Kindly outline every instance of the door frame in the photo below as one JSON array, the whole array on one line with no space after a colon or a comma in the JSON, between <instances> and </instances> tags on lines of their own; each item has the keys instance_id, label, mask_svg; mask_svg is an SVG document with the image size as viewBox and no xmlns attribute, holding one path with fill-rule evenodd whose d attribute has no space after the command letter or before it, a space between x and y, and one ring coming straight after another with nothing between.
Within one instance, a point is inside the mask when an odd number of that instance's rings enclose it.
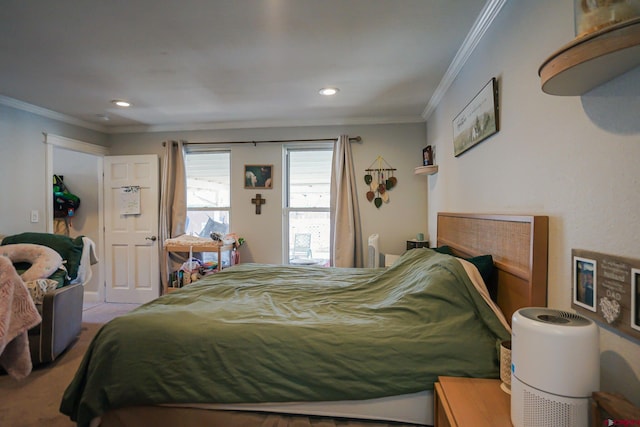
<instances>
[{"instance_id":1,"label":"door frame","mask_svg":"<svg viewBox=\"0 0 640 427\"><path fill-rule=\"evenodd\" d=\"M99 241L95 243L100 253L104 255L104 225L103 186L104 182L103 165L103 157L109 155L109 148L82 141L43 132L45 147L45 191L46 199L44 212L46 220L46 232L50 233L54 233L53 206L53 164L54 148L58 148L93 155L98 158L98 207ZM105 302L105 267L104 262L98 262L98 292L88 291L84 291L84 300L87 302Z\"/></svg>"}]
</instances>

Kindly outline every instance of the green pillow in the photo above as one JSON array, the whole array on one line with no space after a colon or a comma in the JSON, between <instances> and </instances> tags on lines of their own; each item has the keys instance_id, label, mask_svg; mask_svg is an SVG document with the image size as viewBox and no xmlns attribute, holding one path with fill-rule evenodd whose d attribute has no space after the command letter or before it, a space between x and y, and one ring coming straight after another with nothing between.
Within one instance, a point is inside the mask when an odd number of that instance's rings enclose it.
<instances>
[{"instance_id":1,"label":"green pillow","mask_svg":"<svg viewBox=\"0 0 640 427\"><path fill-rule=\"evenodd\" d=\"M74 280L77 276L83 250L83 246L82 235L74 239L67 236L59 235L48 233L27 232L5 237L2 241L2 245L25 243L37 244L46 246L57 251L66 262L64 263L70 280Z\"/></svg>"},{"instance_id":2,"label":"green pillow","mask_svg":"<svg viewBox=\"0 0 640 427\"><path fill-rule=\"evenodd\" d=\"M489 286L495 269L492 257L491 255L482 255L477 257L465 258L465 259L475 265L479 271L486 285Z\"/></svg>"},{"instance_id":3,"label":"green pillow","mask_svg":"<svg viewBox=\"0 0 640 427\"><path fill-rule=\"evenodd\" d=\"M492 257L491 255L483 255L469 258L458 257L474 264L480 273L489 291L491 298L495 300L496 296L495 284L493 280L493 275L495 268ZM434 248L435 251L440 253L454 256L452 249L448 246L442 246Z\"/></svg>"},{"instance_id":4,"label":"green pillow","mask_svg":"<svg viewBox=\"0 0 640 427\"><path fill-rule=\"evenodd\" d=\"M436 252L449 255L454 255L451 248L448 246L441 246L439 247L433 248Z\"/></svg>"}]
</instances>

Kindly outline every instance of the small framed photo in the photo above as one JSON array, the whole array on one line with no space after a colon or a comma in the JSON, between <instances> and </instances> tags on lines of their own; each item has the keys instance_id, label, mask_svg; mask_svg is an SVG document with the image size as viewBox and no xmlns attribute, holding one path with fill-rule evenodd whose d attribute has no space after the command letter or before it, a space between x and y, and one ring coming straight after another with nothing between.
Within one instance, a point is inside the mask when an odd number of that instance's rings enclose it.
<instances>
[{"instance_id":1,"label":"small framed photo","mask_svg":"<svg viewBox=\"0 0 640 427\"><path fill-rule=\"evenodd\" d=\"M636 330L640 331L640 269L632 268L631 273L631 327Z\"/></svg>"},{"instance_id":2,"label":"small framed photo","mask_svg":"<svg viewBox=\"0 0 640 427\"><path fill-rule=\"evenodd\" d=\"M596 312L596 292L597 262L591 259L575 256L573 258L573 303L590 311Z\"/></svg>"},{"instance_id":3,"label":"small framed photo","mask_svg":"<svg viewBox=\"0 0 640 427\"><path fill-rule=\"evenodd\" d=\"M422 150L423 152L423 166L430 166L434 164L433 154L433 150L431 145L429 145Z\"/></svg>"},{"instance_id":4,"label":"small framed photo","mask_svg":"<svg viewBox=\"0 0 640 427\"><path fill-rule=\"evenodd\" d=\"M273 189L273 165L245 165L244 170L244 176L245 184L244 188L253 189Z\"/></svg>"}]
</instances>

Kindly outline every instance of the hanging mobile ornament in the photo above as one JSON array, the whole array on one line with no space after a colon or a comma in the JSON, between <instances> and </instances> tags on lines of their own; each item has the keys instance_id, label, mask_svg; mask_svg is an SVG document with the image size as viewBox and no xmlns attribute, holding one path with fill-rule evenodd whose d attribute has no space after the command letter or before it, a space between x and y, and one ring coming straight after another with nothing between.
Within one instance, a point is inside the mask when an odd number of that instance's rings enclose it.
<instances>
[{"instance_id":1,"label":"hanging mobile ornament","mask_svg":"<svg viewBox=\"0 0 640 427\"><path fill-rule=\"evenodd\" d=\"M393 181L391 178L391 176L387 176L387 178L385 182L387 190L391 190L394 186L394 182Z\"/></svg>"},{"instance_id":2,"label":"hanging mobile ornament","mask_svg":"<svg viewBox=\"0 0 640 427\"><path fill-rule=\"evenodd\" d=\"M369 188L366 194L367 200L374 203L374 204L378 209L384 203L388 203L390 199L389 194L389 190L393 189L397 184L397 179L394 175L395 169L390 166L381 156L378 156L374 162L364 171L366 172L364 179ZM375 169L374 166L377 162L377 166Z\"/></svg>"}]
</instances>

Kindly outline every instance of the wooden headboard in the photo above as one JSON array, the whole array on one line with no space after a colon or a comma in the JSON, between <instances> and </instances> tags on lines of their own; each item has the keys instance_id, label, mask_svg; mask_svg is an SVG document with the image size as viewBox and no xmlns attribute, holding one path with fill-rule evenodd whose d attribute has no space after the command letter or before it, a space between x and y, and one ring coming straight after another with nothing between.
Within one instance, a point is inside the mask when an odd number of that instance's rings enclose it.
<instances>
[{"instance_id":1,"label":"wooden headboard","mask_svg":"<svg viewBox=\"0 0 640 427\"><path fill-rule=\"evenodd\" d=\"M548 216L467 214L457 213L439 213L437 227L437 246L447 245L451 247L456 255L468 257L491 254L497 270L497 303L510 324L512 314L521 307L545 307L547 302L548 223Z\"/></svg>"}]
</instances>

